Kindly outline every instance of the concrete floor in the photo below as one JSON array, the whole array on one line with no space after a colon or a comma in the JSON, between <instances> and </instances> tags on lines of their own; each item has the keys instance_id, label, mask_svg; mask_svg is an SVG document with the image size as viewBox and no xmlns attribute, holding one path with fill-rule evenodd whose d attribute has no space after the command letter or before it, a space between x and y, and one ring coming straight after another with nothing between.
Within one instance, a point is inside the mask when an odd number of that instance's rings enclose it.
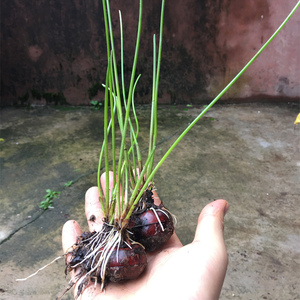
<instances>
[{"instance_id":1,"label":"concrete floor","mask_svg":"<svg viewBox=\"0 0 300 300\"><path fill-rule=\"evenodd\" d=\"M287 104L251 104L215 106L188 134L179 144L157 173L156 184L160 197L178 219L176 231L184 244L192 241L198 215L204 205L213 199L224 198L231 204L225 220L225 236L229 259L228 271L220 299L273 299L299 299L300 291L299 279L300 261L300 171L300 129L294 129L294 121L299 111L299 105ZM0 299L54 299L67 284L64 274L64 263L61 259L26 282L16 282L15 278L24 278L61 254L61 228L68 219L76 219L87 230L84 214L84 194L89 187L95 185L98 155L102 138L103 113L89 108L75 107L41 107L28 109L4 109L0 111L1 122L0 145L1 173L0 210ZM161 157L176 138L202 108L172 107L160 107L159 112L157 159ZM138 112L140 119L142 149L146 149L149 107L139 107ZM54 199L54 208L44 212L38 209L47 188L61 192L58 199ZM73 183L69 188L63 185L71 179ZM70 292L64 299L73 299Z\"/></svg>"}]
</instances>

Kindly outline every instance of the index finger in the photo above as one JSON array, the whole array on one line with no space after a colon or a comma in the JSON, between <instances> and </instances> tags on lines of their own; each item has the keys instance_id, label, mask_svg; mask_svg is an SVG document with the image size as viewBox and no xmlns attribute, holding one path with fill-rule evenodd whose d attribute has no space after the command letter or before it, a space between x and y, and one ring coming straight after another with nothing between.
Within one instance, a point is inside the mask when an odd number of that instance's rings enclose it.
<instances>
[{"instance_id":1,"label":"index finger","mask_svg":"<svg viewBox=\"0 0 300 300\"><path fill-rule=\"evenodd\" d=\"M85 195L85 212L88 223L89 229L92 232L101 230L103 222L102 220L104 216L101 207L99 196L98 187L95 186L88 189Z\"/></svg>"}]
</instances>

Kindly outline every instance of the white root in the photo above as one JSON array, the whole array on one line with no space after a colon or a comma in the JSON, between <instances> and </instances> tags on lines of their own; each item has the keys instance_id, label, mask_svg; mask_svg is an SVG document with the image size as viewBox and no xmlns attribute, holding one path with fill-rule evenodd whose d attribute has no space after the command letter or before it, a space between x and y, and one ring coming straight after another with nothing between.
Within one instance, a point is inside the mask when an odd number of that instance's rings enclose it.
<instances>
[{"instance_id":1,"label":"white root","mask_svg":"<svg viewBox=\"0 0 300 300\"><path fill-rule=\"evenodd\" d=\"M123 242L131 249L132 249L131 245L125 241Z\"/></svg>"},{"instance_id":2,"label":"white root","mask_svg":"<svg viewBox=\"0 0 300 300\"><path fill-rule=\"evenodd\" d=\"M149 208L153 211L161 227L162 231L164 231L165 230L157 214L157 213L153 207Z\"/></svg>"},{"instance_id":3,"label":"white root","mask_svg":"<svg viewBox=\"0 0 300 300\"><path fill-rule=\"evenodd\" d=\"M86 254L84 259L83 260L72 267L74 269L80 265L85 261L91 257L93 255L99 250L102 248L106 240L105 238L105 240L100 243L101 244L96 245L96 247L91 251L90 251ZM93 240L88 244L88 246L91 242L92 244L98 242L97 239L101 234L102 232L101 231L96 234L94 242ZM93 246L95 246L94 244Z\"/></svg>"},{"instance_id":4,"label":"white root","mask_svg":"<svg viewBox=\"0 0 300 300\"><path fill-rule=\"evenodd\" d=\"M166 211L171 215L174 226L176 226L177 222L177 219L175 215L171 213L168 209L164 207L163 209L157 209L157 211L161 211L163 213L169 218L168 214L164 211ZM154 184L153 182L153 184L152 191L156 191L157 190ZM159 197L153 195L153 199L155 200L155 199L159 200ZM150 185L150 184L149 182L148 189ZM163 228L162 229L164 232ZM157 218L158 219L159 222L159 219ZM157 217L157 214L156 216Z\"/></svg>"},{"instance_id":5,"label":"white root","mask_svg":"<svg viewBox=\"0 0 300 300\"><path fill-rule=\"evenodd\" d=\"M83 281L87 280L89 277L92 278L92 274L96 271L96 277L100 276L101 280L101 289L104 290L105 278L105 274L108 262L114 250L117 248L117 256L119 251L118 250L122 241L120 232L115 229L113 229L106 233L102 232L97 233L97 237L90 242L86 247L92 244L93 250L90 246L90 252L89 250L82 261L71 267L75 268L79 266L88 259L93 257L89 271L80 278ZM105 234L105 238L100 237L101 234ZM102 241L98 243L97 239L101 239ZM96 285L97 279L95 283Z\"/></svg>"},{"instance_id":6,"label":"white root","mask_svg":"<svg viewBox=\"0 0 300 300\"><path fill-rule=\"evenodd\" d=\"M107 264L110 257L114 249L117 245L121 243L121 235L119 231L115 230L112 232L113 236L112 238L106 245L103 252L102 253L100 258L104 261L101 266L100 277L101 275L102 282L104 285L105 273Z\"/></svg>"},{"instance_id":7,"label":"white root","mask_svg":"<svg viewBox=\"0 0 300 300\"><path fill-rule=\"evenodd\" d=\"M145 250L144 244L143 246L141 243L135 241L130 238L129 239L132 245L136 244L140 246Z\"/></svg>"},{"instance_id":8,"label":"white root","mask_svg":"<svg viewBox=\"0 0 300 300\"><path fill-rule=\"evenodd\" d=\"M34 276L44 269L52 264L59 259L63 258L65 256L60 256L56 258L52 261L36 271L36 272L32 274L25 278L20 279L16 279L16 281L25 281L30 278Z\"/></svg>"},{"instance_id":9,"label":"white root","mask_svg":"<svg viewBox=\"0 0 300 300\"><path fill-rule=\"evenodd\" d=\"M164 211L166 211L171 215L174 226L176 226L177 222L177 219L175 215L171 213L168 209L164 207L164 209L157 209L157 211L159 211L163 213L169 218L169 215Z\"/></svg>"}]
</instances>

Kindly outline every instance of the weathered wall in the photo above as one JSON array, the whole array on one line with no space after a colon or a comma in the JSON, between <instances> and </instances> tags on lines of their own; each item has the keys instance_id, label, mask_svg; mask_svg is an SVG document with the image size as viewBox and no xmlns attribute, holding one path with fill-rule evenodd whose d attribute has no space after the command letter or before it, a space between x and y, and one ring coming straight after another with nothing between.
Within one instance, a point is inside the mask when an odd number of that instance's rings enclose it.
<instances>
[{"instance_id":1,"label":"weathered wall","mask_svg":"<svg viewBox=\"0 0 300 300\"><path fill-rule=\"evenodd\" d=\"M85 1L81 0L50 1L42 0L29 1L13 0L1 2L1 105L52 102L52 103L89 104L89 92L96 84L105 80L106 62L106 51L102 7L102 2L98 0ZM200 103L212 98L222 89L245 64L276 29L298 1L266 0L251 0L247 1L231 0L182 0L166 1L163 51L159 94L161 103ZM232 99L253 98L260 95L290 99L295 99L300 96L300 64L299 25L300 11L298 11L271 45L223 99ZM137 102L148 103L151 97L152 55L152 35L159 32L160 0L144 1L142 37L137 73L143 73L137 91ZM138 8L138 1L127 1L115 0L111 4L117 42L119 38L117 9L122 10L125 44L125 70L130 71L135 43ZM101 100L101 91L97 99Z\"/></svg>"},{"instance_id":2,"label":"weathered wall","mask_svg":"<svg viewBox=\"0 0 300 300\"><path fill-rule=\"evenodd\" d=\"M215 77L211 82L207 90L209 95L214 95L219 89L221 85L229 82L251 58L256 52L269 38L292 10L297 1L266 1L248 0L250 1L228 0L224 0L222 4L222 10L218 24L217 46L224 55L224 60L225 70L224 75L220 78ZM268 47L257 59L233 88L229 92L226 96L235 98L244 97L252 97L265 95L282 98L283 97L300 99L300 10L298 9L293 16L282 30L271 43Z\"/></svg>"}]
</instances>

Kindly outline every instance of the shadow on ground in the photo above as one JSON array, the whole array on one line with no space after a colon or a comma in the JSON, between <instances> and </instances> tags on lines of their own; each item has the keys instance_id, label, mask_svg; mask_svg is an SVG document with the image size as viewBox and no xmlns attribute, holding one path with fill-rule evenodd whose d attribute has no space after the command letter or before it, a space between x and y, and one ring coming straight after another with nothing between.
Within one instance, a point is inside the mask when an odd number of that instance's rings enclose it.
<instances>
[{"instance_id":1,"label":"shadow on ground","mask_svg":"<svg viewBox=\"0 0 300 300\"><path fill-rule=\"evenodd\" d=\"M292 104L242 105L216 106L189 132L162 166L155 179L158 192L164 203L178 218L177 233L185 245L192 241L198 215L206 203L218 198L228 199L231 208L225 219L225 236L229 259L228 271L220 299L296 299L300 293L298 278L300 263L300 210L299 206L300 190L299 178L300 160L300 131L294 129L294 121L300 108ZM16 278L26 277L61 254L61 228L68 219L75 219L87 230L84 212L84 197L86 189L96 184L97 163L102 137L103 112L80 107L45 107L29 109L4 109L0 111L1 122L0 145L1 172L0 211L0 238L1 242L0 261L0 299L54 299L66 286L68 281L64 276L64 261L60 260L25 282L15 282ZM161 107L158 112L158 142L156 160L161 157L176 138L201 110L201 108ZM149 107L139 107L138 112L140 120L142 150L146 150L149 120ZM38 208L46 189L61 191L59 197L54 199L53 209L43 212ZM70 187L64 185L69 181L74 182ZM73 299L70 292L64 299Z\"/></svg>"}]
</instances>

